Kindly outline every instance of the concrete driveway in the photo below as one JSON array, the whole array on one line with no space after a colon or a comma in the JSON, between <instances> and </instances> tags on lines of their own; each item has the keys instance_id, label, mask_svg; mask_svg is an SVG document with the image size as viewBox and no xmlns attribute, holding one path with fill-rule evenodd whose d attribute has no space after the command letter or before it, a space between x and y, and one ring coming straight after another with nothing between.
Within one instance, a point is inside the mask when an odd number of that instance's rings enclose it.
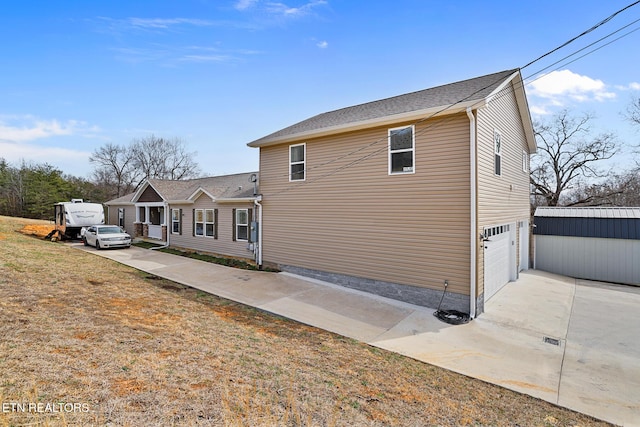
<instances>
[{"instance_id":1,"label":"concrete driveway","mask_svg":"<svg viewBox=\"0 0 640 427\"><path fill-rule=\"evenodd\" d=\"M346 336L432 364L533 396L620 425L640 427L640 288L577 280L537 271L522 272L518 281L507 285L486 303L486 312L469 324L454 326L442 323L433 316L433 310L292 275L240 270L135 247L130 249L101 251L74 245L79 248L153 274L314 326Z\"/></svg>"}]
</instances>

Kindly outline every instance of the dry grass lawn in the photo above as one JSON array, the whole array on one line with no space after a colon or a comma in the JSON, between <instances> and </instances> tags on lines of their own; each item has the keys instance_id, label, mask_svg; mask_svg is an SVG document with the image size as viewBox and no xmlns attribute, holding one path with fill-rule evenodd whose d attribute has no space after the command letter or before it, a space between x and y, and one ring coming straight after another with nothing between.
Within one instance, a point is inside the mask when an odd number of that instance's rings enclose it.
<instances>
[{"instance_id":1,"label":"dry grass lawn","mask_svg":"<svg viewBox=\"0 0 640 427\"><path fill-rule=\"evenodd\" d=\"M37 425L187 426L204 425L250 426L419 426L431 425L574 426L607 425L589 417L517 393L247 307L170 282L59 243L53 243L15 232L30 220L0 217L0 426Z\"/></svg>"}]
</instances>

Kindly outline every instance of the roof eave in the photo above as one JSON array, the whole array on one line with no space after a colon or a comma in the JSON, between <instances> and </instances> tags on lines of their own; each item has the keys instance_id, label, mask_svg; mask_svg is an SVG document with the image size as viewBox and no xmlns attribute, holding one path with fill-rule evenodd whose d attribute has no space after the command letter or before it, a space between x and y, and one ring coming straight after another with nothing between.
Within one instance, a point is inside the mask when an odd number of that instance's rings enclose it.
<instances>
[{"instance_id":1,"label":"roof eave","mask_svg":"<svg viewBox=\"0 0 640 427\"><path fill-rule=\"evenodd\" d=\"M417 120L459 113L464 111L469 107L475 109L480 107L486 102L486 98L472 100L458 103L453 106L445 105L398 114L391 115L377 118L317 129L305 132L301 132L280 137L266 138L248 143L248 147L264 147L269 146L306 139L315 138L347 132L360 130L377 126L389 125L405 121Z\"/></svg>"},{"instance_id":2,"label":"roof eave","mask_svg":"<svg viewBox=\"0 0 640 427\"><path fill-rule=\"evenodd\" d=\"M224 203L252 203L258 198L257 194L256 196L249 197L227 198L220 198L216 199L216 202L221 204Z\"/></svg>"},{"instance_id":3,"label":"roof eave","mask_svg":"<svg viewBox=\"0 0 640 427\"><path fill-rule=\"evenodd\" d=\"M520 71L516 71L492 92L487 98L487 102L489 102L495 97L509 84L512 84L519 112L522 122L529 151L529 154L533 154L537 152L537 145L535 141L535 137L527 99Z\"/></svg>"},{"instance_id":4,"label":"roof eave","mask_svg":"<svg viewBox=\"0 0 640 427\"><path fill-rule=\"evenodd\" d=\"M165 202L169 205L179 205L188 204L192 204L195 202L192 200L168 200Z\"/></svg>"},{"instance_id":5,"label":"roof eave","mask_svg":"<svg viewBox=\"0 0 640 427\"><path fill-rule=\"evenodd\" d=\"M148 179L146 179L144 183L137 190L132 198L132 202L137 203L139 198L147 187L151 186L154 191L159 195L162 200L162 201L166 201L165 197L154 187Z\"/></svg>"},{"instance_id":6,"label":"roof eave","mask_svg":"<svg viewBox=\"0 0 640 427\"><path fill-rule=\"evenodd\" d=\"M115 202L108 201L103 203L103 204L109 206L132 206L136 203L123 201Z\"/></svg>"},{"instance_id":7,"label":"roof eave","mask_svg":"<svg viewBox=\"0 0 640 427\"><path fill-rule=\"evenodd\" d=\"M205 194L215 201L216 197L208 191L201 187L199 187L186 199L192 202L194 202L201 194Z\"/></svg>"}]
</instances>

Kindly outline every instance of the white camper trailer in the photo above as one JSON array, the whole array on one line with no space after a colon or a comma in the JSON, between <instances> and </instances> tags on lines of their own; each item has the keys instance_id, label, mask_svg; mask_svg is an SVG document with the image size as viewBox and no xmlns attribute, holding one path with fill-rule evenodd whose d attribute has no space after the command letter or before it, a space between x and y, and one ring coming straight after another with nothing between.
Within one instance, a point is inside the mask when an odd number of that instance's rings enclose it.
<instances>
[{"instance_id":1,"label":"white camper trailer","mask_svg":"<svg viewBox=\"0 0 640 427\"><path fill-rule=\"evenodd\" d=\"M62 202L54 204L55 224L56 228L64 238L73 239L81 238L82 229L93 225L104 224L104 210L102 205L97 203L86 203L81 199L72 199L72 202Z\"/></svg>"}]
</instances>

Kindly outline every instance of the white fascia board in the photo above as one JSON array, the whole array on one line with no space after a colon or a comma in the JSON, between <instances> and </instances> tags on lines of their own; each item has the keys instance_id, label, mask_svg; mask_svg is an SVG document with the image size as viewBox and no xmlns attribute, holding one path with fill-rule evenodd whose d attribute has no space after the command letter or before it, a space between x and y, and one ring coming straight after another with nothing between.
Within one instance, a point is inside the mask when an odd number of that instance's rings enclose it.
<instances>
[{"instance_id":1,"label":"white fascia board","mask_svg":"<svg viewBox=\"0 0 640 427\"><path fill-rule=\"evenodd\" d=\"M132 198L132 202L137 202L139 198L146 188L150 185L147 179L138 189L134 194L134 195Z\"/></svg>"},{"instance_id":2,"label":"white fascia board","mask_svg":"<svg viewBox=\"0 0 640 427\"><path fill-rule=\"evenodd\" d=\"M256 200L258 196L254 197L234 198L219 198L215 200L216 202L221 204L224 203L252 203Z\"/></svg>"},{"instance_id":3,"label":"white fascia board","mask_svg":"<svg viewBox=\"0 0 640 427\"><path fill-rule=\"evenodd\" d=\"M166 204L167 203L169 205L179 205L190 204L194 204L194 200L167 200Z\"/></svg>"},{"instance_id":4,"label":"white fascia board","mask_svg":"<svg viewBox=\"0 0 640 427\"><path fill-rule=\"evenodd\" d=\"M119 201L121 202L116 202L110 203L112 202L107 202L103 203L104 205L109 206L133 206L136 204L133 202L129 202Z\"/></svg>"},{"instance_id":5,"label":"white fascia board","mask_svg":"<svg viewBox=\"0 0 640 427\"><path fill-rule=\"evenodd\" d=\"M195 201L201 194L205 194L208 196L214 201L216 200L216 197L209 192L205 189L201 187L199 187L186 199L192 201Z\"/></svg>"},{"instance_id":6,"label":"white fascia board","mask_svg":"<svg viewBox=\"0 0 640 427\"><path fill-rule=\"evenodd\" d=\"M150 186L161 198L164 202L166 200L165 199L161 193L147 180L146 180L144 184L139 187L139 188L134 195L132 199L132 202L136 203L146 188Z\"/></svg>"},{"instance_id":7,"label":"white fascia board","mask_svg":"<svg viewBox=\"0 0 640 427\"><path fill-rule=\"evenodd\" d=\"M501 91L511 84L515 95L520 116L522 121L528 148L529 154L533 154L537 152L537 145L535 141L535 137L533 131L533 127L523 82L520 71L516 71L502 83L486 98L486 102L489 103L497 97L500 96Z\"/></svg>"},{"instance_id":8,"label":"white fascia board","mask_svg":"<svg viewBox=\"0 0 640 427\"><path fill-rule=\"evenodd\" d=\"M419 110L377 118L317 129L265 140L261 142L251 143L246 144L250 147L262 147L301 140L302 139L314 138L380 126L391 125L406 121L419 120L465 112L468 107L477 108L485 104L485 99L460 102L453 105L446 105Z\"/></svg>"}]
</instances>

